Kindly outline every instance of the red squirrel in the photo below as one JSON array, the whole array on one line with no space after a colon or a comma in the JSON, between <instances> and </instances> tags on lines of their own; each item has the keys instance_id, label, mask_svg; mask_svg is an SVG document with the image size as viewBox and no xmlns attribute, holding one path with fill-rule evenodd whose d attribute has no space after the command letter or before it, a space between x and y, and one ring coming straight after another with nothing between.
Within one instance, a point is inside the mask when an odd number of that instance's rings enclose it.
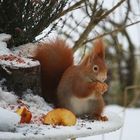
<instances>
[{"instance_id":1,"label":"red squirrel","mask_svg":"<svg viewBox=\"0 0 140 140\"><path fill-rule=\"evenodd\" d=\"M102 116L102 112L104 107L104 101L102 95L107 89L108 87L106 83L104 83L107 77L107 67L105 63L105 51L103 42L101 39L95 42L95 44L92 50L83 60L80 64L74 66L73 59L73 54L72 49L70 49L68 45L64 41L60 39L55 40L48 43L40 43L35 52L34 58L40 61L41 67L41 71L42 93L42 97L48 102L53 103L57 107L67 108L73 112L77 116L88 115L94 119L106 121L108 117Z\"/></svg>"}]
</instances>

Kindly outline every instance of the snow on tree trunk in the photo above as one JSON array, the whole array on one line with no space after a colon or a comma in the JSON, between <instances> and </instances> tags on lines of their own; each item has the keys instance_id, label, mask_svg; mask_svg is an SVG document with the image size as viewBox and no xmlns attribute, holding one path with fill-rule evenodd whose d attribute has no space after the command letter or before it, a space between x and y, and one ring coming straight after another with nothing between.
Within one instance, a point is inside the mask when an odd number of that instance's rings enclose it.
<instances>
[{"instance_id":1,"label":"snow on tree trunk","mask_svg":"<svg viewBox=\"0 0 140 140\"><path fill-rule=\"evenodd\" d=\"M1 78L5 78L6 80L6 82L5 83L9 91L14 91L18 96L22 96L25 91L29 89L31 89L32 90L34 94L39 94L39 95L41 94L40 77L40 65L32 66L34 67L18 67L20 68L3 65L0 65L0 76Z\"/></svg>"},{"instance_id":2,"label":"snow on tree trunk","mask_svg":"<svg viewBox=\"0 0 140 140\"><path fill-rule=\"evenodd\" d=\"M18 96L22 96L23 93L29 89L31 89L34 94L36 94L40 95L41 93L40 69L40 65L38 61L35 61L29 58L26 58L29 56L25 56L23 55L24 53L23 48L26 49L27 47L26 45L21 48L19 47L19 49L17 52L13 50L8 49L7 47L7 43L6 43L11 37L10 35L6 34L2 33L4 34L0 34L0 79L6 78L6 82L5 83L9 91L14 91ZM30 45L27 46L30 46L35 47L35 45L28 44ZM21 49L23 50L21 52L20 49Z\"/></svg>"}]
</instances>

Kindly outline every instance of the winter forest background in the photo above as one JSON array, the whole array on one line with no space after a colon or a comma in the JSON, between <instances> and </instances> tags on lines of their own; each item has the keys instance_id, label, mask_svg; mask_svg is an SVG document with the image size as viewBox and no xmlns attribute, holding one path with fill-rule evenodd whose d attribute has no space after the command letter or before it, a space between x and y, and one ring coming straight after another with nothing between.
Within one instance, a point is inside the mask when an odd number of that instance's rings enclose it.
<instances>
[{"instance_id":1,"label":"winter forest background","mask_svg":"<svg viewBox=\"0 0 140 140\"><path fill-rule=\"evenodd\" d=\"M17 47L24 44L31 42L36 42L54 38L58 36L66 40L70 45L73 49L75 53L75 63L79 63L84 56L90 49L94 40L103 37L104 41L106 45L106 60L109 69L107 81L110 87L108 91L105 95L106 104L117 104L122 106L135 107L140 108L140 59L140 39L139 41L140 33L140 0L0 0L0 33L7 33L12 35L12 39L7 42L9 48Z\"/></svg>"}]
</instances>

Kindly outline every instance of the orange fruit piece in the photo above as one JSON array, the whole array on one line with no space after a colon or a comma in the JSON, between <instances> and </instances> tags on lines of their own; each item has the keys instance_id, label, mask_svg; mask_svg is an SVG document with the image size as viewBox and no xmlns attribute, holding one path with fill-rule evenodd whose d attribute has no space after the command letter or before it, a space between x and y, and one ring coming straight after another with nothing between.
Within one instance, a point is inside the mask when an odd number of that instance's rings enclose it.
<instances>
[{"instance_id":1,"label":"orange fruit piece","mask_svg":"<svg viewBox=\"0 0 140 140\"><path fill-rule=\"evenodd\" d=\"M32 117L32 113L25 107L20 107L20 108L16 110L16 113L21 116L20 124L21 123L30 123Z\"/></svg>"},{"instance_id":2,"label":"orange fruit piece","mask_svg":"<svg viewBox=\"0 0 140 140\"><path fill-rule=\"evenodd\" d=\"M76 124L76 116L70 111L66 109L60 108L56 108L58 109L55 109L49 112L45 115L43 117L43 124L60 125L67 126L71 126Z\"/></svg>"}]
</instances>

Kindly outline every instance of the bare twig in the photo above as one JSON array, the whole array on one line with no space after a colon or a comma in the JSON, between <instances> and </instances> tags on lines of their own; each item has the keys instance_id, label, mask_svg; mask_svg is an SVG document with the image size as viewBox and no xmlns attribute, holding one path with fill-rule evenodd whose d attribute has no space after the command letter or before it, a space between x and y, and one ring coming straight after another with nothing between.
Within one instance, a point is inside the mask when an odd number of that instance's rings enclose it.
<instances>
[{"instance_id":1,"label":"bare twig","mask_svg":"<svg viewBox=\"0 0 140 140\"><path fill-rule=\"evenodd\" d=\"M99 18L104 19L106 17L115 10L124 2L127 0L121 0L121 1L117 3L114 7L109 10Z\"/></svg>"},{"instance_id":2,"label":"bare twig","mask_svg":"<svg viewBox=\"0 0 140 140\"><path fill-rule=\"evenodd\" d=\"M83 32L78 40L76 41L74 46L73 47L73 51L75 51L82 46L83 42L87 39L88 35L94 27L98 24L99 20L96 18L94 17L100 17L104 11L101 9L97 12L96 16L93 10L90 21L87 26L85 30Z\"/></svg>"},{"instance_id":3,"label":"bare twig","mask_svg":"<svg viewBox=\"0 0 140 140\"><path fill-rule=\"evenodd\" d=\"M89 34L92 30L99 22L105 18L110 14L116 9L125 1L127 0L122 0L119 2L112 8L106 12L104 14L104 10L102 9L98 10L96 16L94 13L95 11L92 12L92 15L90 21L88 25L81 35L79 39L76 41L74 46L73 47L73 51L75 51L83 45L83 41L84 43L87 38Z\"/></svg>"},{"instance_id":4,"label":"bare twig","mask_svg":"<svg viewBox=\"0 0 140 140\"><path fill-rule=\"evenodd\" d=\"M83 3L84 3L84 0L80 0L80 1L76 3L67 9L61 12L56 18L57 19L63 16L72 11L78 7Z\"/></svg>"},{"instance_id":5,"label":"bare twig","mask_svg":"<svg viewBox=\"0 0 140 140\"><path fill-rule=\"evenodd\" d=\"M124 29L134 25L140 23L140 19L139 21L134 22L130 24L119 27L118 28L113 30L114 31L107 32L97 36L98 37L95 37L91 39L89 39L84 42L83 41L83 45L89 42L91 42L99 38L109 35L113 34L120 31L124 30Z\"/></svg>"}]
</instances>

